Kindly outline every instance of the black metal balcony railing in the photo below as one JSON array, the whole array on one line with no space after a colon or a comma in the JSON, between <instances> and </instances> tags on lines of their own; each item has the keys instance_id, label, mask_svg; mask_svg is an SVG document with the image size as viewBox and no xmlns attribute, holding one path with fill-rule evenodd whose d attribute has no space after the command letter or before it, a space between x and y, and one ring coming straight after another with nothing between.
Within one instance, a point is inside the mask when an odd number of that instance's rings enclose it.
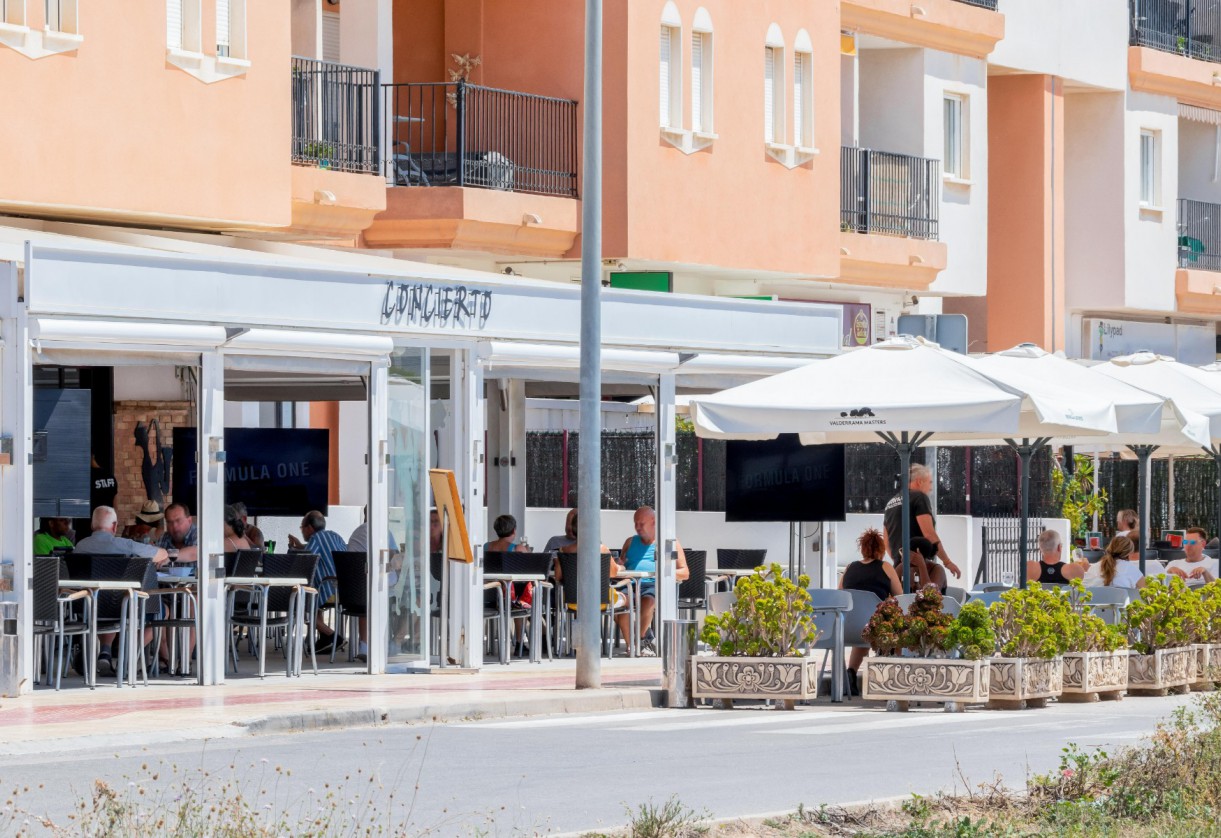
<instances>
[{"instance_id":1,"label":"black metal balcony railing","mask_svg":"<svg viewBox=\"0 0 1221 838\"><path fill-rule=\"evenodd\" d=\"M841 154L841 224L844 231L863 233L878 233L924 239L937 239L939 230L940 161L855 147L843 147Z\"/></svg>"},{"instance_id":2,"label":"black metal balcony railing","mask_svg":"<svg viewBox=\"0 0 1221 838\"><path fill-rule=\"evenodd\" d=\"M292 160L294 164L316 166L348 172L378 174L381 168L378 149L379 125L379 71L306 58L292 57L293 128L292 141Z\"/></svg>"},{"instance_id":3,"label":"black metal balcony railing","mask_svg":"<svg viewBox=\"0 0 1221 838\"><path fill-rule=\"evenodd\" d=\"M577 197L577 102L568 100L457 83L416 83L385 85L387 124L387 179L396 186L467 186L566 197Z\"/></svg>"},{"instance_id":4,"label":"black metal balcony railing","mask_svg":"<svg viewBox=\"0 0 1221 838\"><path fill-rule=\"evenodd\" d=\"M1221 204L1217 204L1180 198L1178 204L1178 267L1214 271L1221 271Z\"/></svg>"},{"instance_id":5,"label":"black metal balcony railing","mask_svg":"<svg viewBox=\"0 0 1221 838\"><path fill-rule=\"evenodd\" d=\"M970 5L988 9L994 11L998 10L998 4L999 0L958 0L958 2L964 3Z\"/></svg>"},{"instance_id":6,"label":"black metal balcony railing","mask_svg":"<svg viewBox=\"0 0 1221 838\"><path fill-rule=\"evenodd\" d=\"M1129 0L1130 16L1130 43L1135 46L1142 46L1213 62L1221 62L1221 4L1214 0Z\"/></svg>"}]
</instances>

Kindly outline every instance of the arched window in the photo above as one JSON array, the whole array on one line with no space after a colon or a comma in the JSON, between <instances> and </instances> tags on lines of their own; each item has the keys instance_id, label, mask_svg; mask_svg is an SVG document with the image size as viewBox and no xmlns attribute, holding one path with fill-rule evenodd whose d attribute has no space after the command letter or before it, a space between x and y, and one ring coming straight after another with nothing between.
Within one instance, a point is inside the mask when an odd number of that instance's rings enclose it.
<instances>
[{"instance_id":1,"label":"arched window","mask_svg":"<svg viewBox=\"0 0 1221 838\"><path fill-rule=\"evenodd\" d=\"M793 111L792 115L793 133L793 145L799 148L815 146L813 129L814 125L812 67L812 46L810 35L803 29L797 33L794 44L793 73Z\"/></svg>"},{"instance_id":2,"label":"arched window","mask_svg":"<svg viewBox=\"0 0 1221 838\"><path fill-rule=\"evenodd\" d=\"M711 17L705 8L701 7L695 13L692 27L691 52L691 97L692 131L699 133L710 133L714 132L713 109L713 29Z\"/></svg>"},{"instance_id":3,"label":"arched window","mask_svg":"<svg viewBox=\"0 0 1221 838\"><path fill-rule=\"evenodd\" d=\"M659 68L660 125L664 128L681 128L682 120L682 31L681 20L676 5L672 1L667 2L663 10L660 31Z\"/></svg>"},{"instance_id":4,"label":"arched window","mask_svg":"<svg viewBox=\"0 0 1221 838\"><path fill-rule=\"evenodd\" d=\"M764 138L766 143L783 143L785 135L784 126L784 96L785 64L784 57L785 49L783 37L779 27L773 23L769 27L765 44L764 85Z\"/></svg>"}]
</instances>

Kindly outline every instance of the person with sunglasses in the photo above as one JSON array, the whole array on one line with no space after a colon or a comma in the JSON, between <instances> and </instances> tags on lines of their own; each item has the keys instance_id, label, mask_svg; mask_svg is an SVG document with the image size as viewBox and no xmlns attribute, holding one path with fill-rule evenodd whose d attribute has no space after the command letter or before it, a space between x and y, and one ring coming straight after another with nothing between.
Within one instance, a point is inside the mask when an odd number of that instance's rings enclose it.
<instances>
[{"instance_id":1,"label":"person with sunglasses","mask_svg":"<svg viewBox=\"0 0 1221 838\"><path fill-rule=\"evenodd\" d=\"M1200 585L1216 580L1218 573L1218 560L1205 555L1204 550L1208 539L1206 531L1198 526L1186 529L1186 535L1183 542L1185 558L1171 561L1166 572L1184 578L1190 586Z\"/></svg>"}]
</instances>

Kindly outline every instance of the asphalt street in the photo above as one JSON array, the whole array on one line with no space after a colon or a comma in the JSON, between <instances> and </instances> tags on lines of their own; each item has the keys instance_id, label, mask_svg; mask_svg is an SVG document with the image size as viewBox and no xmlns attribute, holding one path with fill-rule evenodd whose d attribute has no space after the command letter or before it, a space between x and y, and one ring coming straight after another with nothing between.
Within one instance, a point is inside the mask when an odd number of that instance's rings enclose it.
<instances>
[{"instance_id":1,"label":"asphalt street","mask_svg":"<svg viewBox=\"0 0 1221 838\"><path fill-rule=\"evenodd\" d=\"M676 795L687 806L715 817L744 816L815 806L931 793L1002 778L1008 785L1021 785L1029 772L1054 769L1066 743L1109 748L1134 743L1187 698L1147 698L1015 712L974 710L958 715L925 708L902 714L859 705L801 707L795 713L769 709L663 710L341 730L318 733L187 742L147 747L9 757L0 769L0 788L28 787L16 800L18 808L63 822L76 801L88 795L97 778L156 807L174 801L184 785L205 783L222 794L230 781L266 810L310 811L321 805L343 807L347 818L368 818L415 835L515 835L607 828L627 822L626 808Z\"/></svg>"}]
</instances>

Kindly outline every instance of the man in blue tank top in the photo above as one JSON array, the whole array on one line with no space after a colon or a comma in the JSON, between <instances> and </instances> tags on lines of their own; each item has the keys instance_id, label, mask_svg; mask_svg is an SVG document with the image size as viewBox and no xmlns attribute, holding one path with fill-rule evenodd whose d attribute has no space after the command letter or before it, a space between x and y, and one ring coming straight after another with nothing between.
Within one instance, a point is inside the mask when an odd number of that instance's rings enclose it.
<instances>
[{"instance_id":1,"label":"man in blue tank top","mask_svg":"<svg viewBox=\"0 0 1221 838\"><path fill-rule=\"evenodd\" d=\"M634 513L634 526L637 534L625 540L617 566L630 571L657 572L656 547L656 513L651 507L643 506ZM656 602L656 577L639 580L641 611L639 618L640 639L644 639L649 634ZM675 548L677 556L676 579L681 582L690 576L683 549L676 539ZM625 638L629 635L627 614L616 619ZM645 654L657 654L653 640L645 640L641 648ZM618 569L612 566L612 575L617 575ZM629 649L634 640L629 639Z\"/></svg>"}]
</instances>

